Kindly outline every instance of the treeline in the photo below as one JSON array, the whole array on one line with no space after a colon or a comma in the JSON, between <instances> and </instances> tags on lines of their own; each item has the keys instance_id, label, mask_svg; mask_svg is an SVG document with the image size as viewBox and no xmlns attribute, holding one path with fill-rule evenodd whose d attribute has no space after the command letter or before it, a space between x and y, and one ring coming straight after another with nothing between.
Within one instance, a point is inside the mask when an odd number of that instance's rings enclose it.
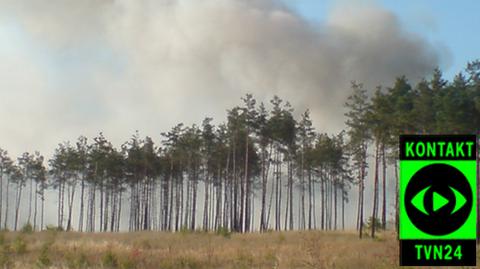
<instances>
[{"instance_id":1,"label":"treeline","mask_svg":"<svg viewBox=\"0 0 480 269\"><path fill-rule=\"evenodd\" d=\"M411 85L405 77L398 77L393 86L385 88L378 87L370 96L360 83L352 83L353 92L346 102L347 111L346 116L347 133L349 138L348 146L353 164L353 174L359 190L357 227L362 237L364 213L364 194L367 166L369 162L369 154L373 155L373 184L372 211L369 219L377 220L381 212L380 225L385 227L387 222L386 201L387 167L392 165L395 185L395 223L398 230L398 137L402 134L478 134L480 127L480 61L469 62L463 72L458 73L451 82L444 79L439 69L434 70L432 77L428 80L424 79L415 85ZM370 233L374 237L377 225L370 225ZM383 207L380 213L379 206L380 202Z\"/></svg>"},{"instance_id":2,"label":"treeline","mask_svg":"<svg viewBox=\"0 0 480 269\"><path fill-rule=\"evenodd\" d=\"M206 230L227 229L238 232L273 229L277 230L308 229L336 229L345 225L344 210L351 178L349 174L348 160L343 133L333 136L314 132L308 111L304 112L298 121L294 119L293 110L289 104L275 96L271 101L271 111L263 104L258 104L251 94L243 98L243 105L230 109L225 123L214 126L211 118L206 118L201 125L186 126L179 124L167 132L161 134L162 140L158 146L150 137L141 138L138 132L119 148L115 148L101 133L91 141L81 135L75 143L66 142L59 144L46 169L43 157L38 153L33 154L25 153L15 163L4 150L0 150L0 185L2 194L0 208L3 227L18 230L21 201L28 205L26 221L36 229L44 229L44 206L46 189L53 189L57 194L57 225L67 230L89 231L118 231L122 228L132 231L145 230L160 230L201 229ZM128 218L128 227L119 227L123 218ZM8 227L8 219L13 217L13 227ZM320 216L314 215L320 206ZM14 205L8 204L13 195Z\"/></svg>"},{"instance_id":3,"label":"treeline","mask_svg":"<svg viewBox=\"0 0 480 269\"><path fill-rule=\"evenodd\" d=\"M40 153L25 153L16 160L11 159L5 150L0 150L0 228L17 230L26 221L36 230L44 229L45 193L49 190L56 192L57 218L56 225L67 230L88 231L152 230L175 231L183 229L219 230L224 229L238 232L304 229L343 229L345 225L345 207L349 199L349 189L354 184L358 186L356 226L362 237L367 219L373 237L377 228L387 228L387 182L398 184L398 135L406 133L476 133L480 122L480 62L474 61L450 82L443 78L439 69L435 70L432 77L412 86L405 77L398 78L392 87L379 87L371 94L360 83L352 83L352 93L345 104L347 129L334 136L315 131L308 110L296 117L289 103L275 96L268 106L257 102L251 94L242 98L242 104L227 111L227 120L215 126L212 118L207 118L199 125L186 126L179 124L161 135L160 143L155 143L151 137L141 137L138 132L117 149L101 133L90 141L81 135L75 143L65 142L58 145L52 158L46 161ZM373 183L372 212L366 213L364 194L369 163L373 164ZM394 179L387 180L387 167L393 168ZM396 211L396 222L398 226L398 211Z\"/></svg>"}]
</instances>

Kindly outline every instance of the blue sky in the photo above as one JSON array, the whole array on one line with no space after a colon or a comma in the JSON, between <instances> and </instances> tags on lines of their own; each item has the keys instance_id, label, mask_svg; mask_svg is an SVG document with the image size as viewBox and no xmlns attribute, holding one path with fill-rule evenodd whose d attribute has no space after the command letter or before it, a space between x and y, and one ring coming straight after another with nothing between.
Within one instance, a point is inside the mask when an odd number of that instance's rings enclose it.
<instances>
[{"instance_id":1,"label":"blue sky","mask_svg":"<svg viewBox=\"0 0 480 269\"><path fill-rule=\"evenodd\" d=\"M443 68L446 77L450 78L459 71L463 69L468 61L480 58L480 52L479 48L480 40L480 34L478 31L480 24L480 1L471 0L459 1L437 0L439 1L417 0L400 1L395 0L361 1L307 0L287 0L287 4L293 7L306 17L314 21L319 21L324 20L330 10L340 3L344 4L351 3L375 4L385 8L397 15L406 30L420 35L427 38L431 43L443 46L448 50L450 54Z\"/></svg>"}]
</instances>

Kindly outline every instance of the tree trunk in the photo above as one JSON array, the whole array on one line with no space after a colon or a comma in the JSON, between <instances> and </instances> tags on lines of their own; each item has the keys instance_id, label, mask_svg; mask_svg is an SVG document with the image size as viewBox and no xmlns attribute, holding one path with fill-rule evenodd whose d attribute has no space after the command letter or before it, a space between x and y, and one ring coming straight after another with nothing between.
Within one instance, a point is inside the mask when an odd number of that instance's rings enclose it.
<instances>
[{"instance_id":1,"label":"tree trunk","mask_svg":"<svg viewBox=\"0 0 480 269\"><path fill-rule=\"evenodd\" d=\"M79 221L78 231L81 232L83 231L83 227L84 209L84 197L85 181L84 176L82 176L81 185L81 191L80 204Z\"/></svg>"},{"instance_id":2,"label":"tree trunk","mask_svg":"<svg viewBox=\"0 0 480 269\"><path fill-rule=\"evenodd\" d=\"M9 190L10 180L7 176L6 191L6 195L5 193L6 198L5 205L5 211L4 226L5 231L8 227L7 228L8 220L9 202Z\"/></svg>"},{"instance_id":3,"label":"tree trunk","mask_svg":"<svg viewBox=\"0 0 480 269\"><path fill-rule=\"evenodd\" d=\"M73 206L75 190L75 185L70 185L72 186L69 186L67 191L70 195L68 197L68 207L69 209L67 223L67 231L70 231L72 228L72 218Z\"/></svg>"},{"instance_id":4,"label":"tree trunk","mask_svg":"<svg viewBox=\"0 0 480 269\"><path fill-rule=\"evenodd\" d=\"M371 224L371 237L373 238L375 237L376 223L377 218L378 198L378 187L379 179L378 172L379 152L379 147L378 142L377 140L375 151L375 160L374 181L374 187L373 206Z\"/></svg>"},{"instance_id":5,"label":"tree trunk","mask_svg":"<svg viewBox=\"0 0 480 269\"><path fill-rule=\"evenodd\" d=\"M382 160L382 229L385 230L386 228L387 222L386 218L387 212L386 214L387 210L386 195L387 197L386 190L386 172L387 168L386 159L386 153L385 146L382 142L381 150Z\"/></svg>"},{"instance_id":6,"label":"tree trunk","mask_svg":"<svg viewBox=\"0 0 480 269\"><path fill-rule=\"evenodd\" d=\"M35 188L34 205L34 210L33 225L33 229L36 230L37 228L37 208L38 192L38 182L36 182L35 184Z\"/></svg>"},{"instance_id":7,"label":"tree trunk","mask_svg":"<svg viewBox=\"0 0 480 269\"><path fill-rule=\"evenodd\" d=\"M289 210L290 208L289 217L289 230L293 230L294 226L293 209L293 166L292 162L290 159L290 155L289 157L289 162L288 160L289 166L289 172L288 170L289 178L289 196L290 198L289 203L290 201Z\"/></svg>"},{"instance_id":8,"label":"tree trunk","mask_svg":"<svg viewBox=\"0 0 480 269\"><path fill-rule=\"evenodd\" d=\"M29 205L28 214L27 223L31 225L32 206L33 198L33 181L30 177L29 182L30 180L30 188L29 201Z\"/></svg>"},{"instance_id":9,"label":"tree trunk","mask_svg":"<svg viewBox=\"0 0 480 269\"><path fill-rule=\"evenodd\" d=\"M18 231L17 230L19 215L19 211L21 199L22 191L22 183L19 183L21 184L17 186L17 192L16 199L15 212L14 229L14 231Z\"/></svg>"},{"instance_id":10,"label":"tree trunk","mask_svg":"<svg viewBox=\"0 0 480 269\"><path fill-rule=\"evenodd\" d=\"M244 205L245 209L241 211L244 212L244 222L242 232L248 232L249 230L249 217L248 219L249 214L250 200L249 198L250 194L249 173L249 131L247 127L246 135L246 139L245 160L244 174L245 190L245 200Z\"/></svg>"}]
</instances>

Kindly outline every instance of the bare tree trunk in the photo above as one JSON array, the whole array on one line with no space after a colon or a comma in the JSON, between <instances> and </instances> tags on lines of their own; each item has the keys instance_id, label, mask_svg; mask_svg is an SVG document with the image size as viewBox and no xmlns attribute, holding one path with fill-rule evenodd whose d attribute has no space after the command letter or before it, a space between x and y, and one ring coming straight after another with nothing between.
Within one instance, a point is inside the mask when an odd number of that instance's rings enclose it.
<instances>
[{"instance_id":1,"label":"bare tree trunk","mask_svg":"<svg viewBox=\"0 0 480 269\"><path fill-rule=\"evenodd\" d=\"M81 191L80 204L79 221L78 231L81 232L83 231L84 207L84 195L85 183L85 179L83 175L82 174L81 187Z\"/></svg>"},{"instance_id":2,"label":"bare tree trunk","mask_svg":"<svg viewBox=\"0 0 480 269\"><path fill-rule=\"evenodd\" d=\"M233 217L232 223L233 221L233 230L237 232L239 232L238 221L238 182L236 170L236 151L235 140L234 138L233 145L233 150L232 148L233 154L233 189L234 187L233 194L233 203L232 207Z\"/></svg>"},{"instance_id":3,"label":"bare tree trunk","mask_svg":"<svg viewBox=\"0 0 480 269\"><path fill-rule=\"evenodd\" d=\"M31 225L32 206L33 198L33 181L30 177L29 182L30 180L30 188L29 203L29 207L28 214L27 223Z\"/></svg>"},{"instance_id":4,"label":"bare tree trunk","mask_svg":"<svg viewBox=\"0 0 480 269\"><path fill-rule=\"evenodd\" d=\"M250 195L250 191L249 172L249 141L249 131L247 127L246 135L246 139L245 160L244 174L245 190L245 195L244 210L241 212L245 212L243 218L244 218L244 222L242 232L248 232L249 230L249 217L250 198L249 200Z\"/></svg>"},{"instance_id":5,"label":"bare tree trunk","mask_svg":"<svg viewBox=\"0 0 480 269\"><path fill-rule=\"evenodd\" d=\"M44 217L45 201L44 190L42 190L41 201L42 201L41 210L41 217L40 230L43 230L44 224Z\"/></svg>"},{"instance_id":6,"label":"bare tree trunk","mask_svg":"<svg viewBox=\"0 0 480 269\"><path fill-rule=\"evenodd\" d=\"M333 197L334 201L334 230L337 230L337 184L333 184L334 192L334 199Z\"/></svg>"},{"instance_id":7,"label":"bare tree trunk","mask_svg":"<svg viewBox=\"0 0 480 269\"><path fill-rule=\"evenodd\" d=\"M387 222L386 218L387 212L386 195L386 172L387 168L386 159L386 155L385 157L386 152L384 143L383 142L381 147L382 161L382 229L385 230L386 228Z\"/></svg>"},{"instance_id":8,"label":"bare tree trunk","mask_svg":"<svg viewBox=\"0 0 480 269\"><path fill-rule=\"evenodd\" d=\"M361 195L362 191L361 178L362 176L361 169L360 167L358 174L358 194L357 205L357 209L356 228L358 232L360 229L360 224L361 220L360 216L361 202Z\"/></svg>"},{"instance_id":9,"label":"bare tree trunk","mask_svg":"<svg viewBox=\"0 0 480 269\"><path fill-rule=\"evenodd\" d=\"M269 204L268 209L266 221L266 229L268 229L269 228L270 218L273 201L273 197L275 188L276 178L276 164L274 163L272 174L273 173L271 188L270 196L269 200Z\"/></svg>"},{"instance_id":10,"label":"bare tree trunk","mask_svg":"<svg viewBox=\"0 0 480 269\"><path fill-rule=\"evenodd\" d=\"M37 208L38 192L38 182L36 182L35 184L35 188L34 205L34 212L33 225L33 229L36 230L37 228Z\"/></svg>"},{"instance_id":11,"label":"bare tree trunk","mask_svg":"<svg viewBox=\"0 0 480 269\"><path fill-rule=\"evenodd\" d=\"M21 199L22 191L23 187L21 182L20 185L17 186L17 192L16 199L15 214L14 227L14 231L18 231L17 230L19 215L19 211Z\"/></svg>"},{"instance_id":12,"label":"bare tree trunk","mask_svg":"<svg viewBox=\"0 0 480 269\"><path fill-rule=\"evenodd\" d=\"M117 199L118 199L117 195L118 195L116 190L113 190L113 194L111 206L111 210L110 225L110 232L114 232L116 221L115 223L116 217L117 208L116 210L117 203Z\"/></svg>"},{"instance_id":13,"label":"bare tree trunk","mask_svg":"<svg viewBox=\"0 0 480 269\"><path fill-rule=\"evenodd\" d=\"M209 198L208 177L208 168L207 170L204 182L204 200L203 219L203 230L206 231L208 230L208 220L209 222L208 215L208 208Z\"/></svg>"},{"instance_id":14,"label":"bare tree trunk","mask_svg":"<svg viewBox=\"0 0 480 269\"><path fill-rule=\"evenodd\" d=\"M290 208L289 217L289 230L293 230L294 226L293 209L293 166L292 162L289 155L288 165L289 169L288 173L289 177L289 198L290 196L289 203L290 201L289 210Z\"/></svg>"},{"instance_id":15,"label":"bare tree trunk","mask_svg":"<svg viewBox=\"0 0 480 269\"><path fill-rule=\"evenodd\" d=\"M279 160L278 145L276 148L275 159L275 163L276 171L275 175L276 181L275 179L276 184L275 189L275 198L276 202L275 213L275 230L277 231L281 229L280 224L280 211L281 207L280 198L281 186L280 177L281 179L280 170Z\"/></svg>"},{"instance_id":16,"label":"bare tree trunk","mask_svg":"<svg viewBox=\"0 0 480 269\"><path fill-rule=\"evenodd\" d=\"M300 218L299 229L304 230L305 230L305 224L306 220L305 213L305 180L304 153L304 148L302 148L301 157L301 165L300 170L301 168L300 181L300 193Z\"/></svg>"},{"instance_id":17,"label":"bare tree trunk","mask_svg":"<svg viewBox=\"0 0 480 269\"><path fill-rule=\"evenodd\" d=\"M313 185L312 178L311 168L309 166L308 171L308 185L309 191L308 189L309 197L309 218L308 229L311 230L312 228L313 206L313 200L312 202L313 195L312 190L313 192L312 185Z\"/></svg>"},{"instance_id":18,"label":"bare tree trunk","mask_svg":"<svg viewBox=\"0 0 480 269\"><path fill-rule=\"evenodd\" d=\"M362 238L363 234L363 227L364 223L363 219L364 207L364 192L365 186L366 168L367 150L367 146L365 141L362 146L362 157L360 165L361 172L360 173L360 195L361 199L360 204L360 220L359 237Z\"/></svg>"},{"instance_id":19,"label":"bare tree trunk","mask_svg":"<svg viewBox=\"0 0 480 269\"><path fill-rule=\"evenodd\" d=\"M373 206L371 224L371 237L374 238L375 236L376 225L378 204L378 187L379 179L378 172L379 152L379 147L378 142L377 140L375 151L375 157L374 186Z\"/></svg>"},{"instance_id":20,"label":"bare tree trunk","mask_svg":"<svg viewBox=\"0 0 480 269\"><path fill-rule=\"evenodd\" d=\"M196 226L196 212L197 202L198 184L198 177L197 172L195 167L194 175L193 190L192 212L191 229L191 230L195 230ZM195 166L196 168L196 163Z\"/></svg>"},{"instance_id":21,"label":"bare tree trunk","mask_svg":"<svg viewBox=\"0 0 480 269\"><path fill-rule=\"evenodd\" d=\"M124 192L120 191L118 205L117 219L116 230L118 233L120 230L120 221L122 218L121 219L122 205L122 193Z\"/></svg>"},{"instance_id":22,"label":"bare tree trunk","mask_svg":"<svg viewBox=\"0 0 480 269\"><path fill-rule=\"evenodd\" d=\"M322 172L323 170L324 169L320 168L320 181L321 187L320 185L321 191L321 205L322 203L321 210L321 229L324 230L325 228L325 208L326 200L327 200L325 196L325 186L326 180Z\"/></svg>"},{"instance_id":23,"label":"bare tree trunk","mask_svg":"<svg viewBox=\"0 0 480 269\"><path fill-rule=\"evenodd\" d=\"M266 154L265 149L262 149L261 171L262 185L261 204L260 225L260 231L263 232L266 230L266 219L265 221L266 215L266 195L267 189L266 162Z\"/></svg>"},{"instance_id":24,"label":"bare tree trunk","mask_svg":"<svg viewBox=\"0 0 480 269\"><path fill-rule=\"evenodd\" d=\"M359 237L362 238L363 236L363 227L364 223L363 219L364 203L364 187L365 181L364 183L365 177L365 169L364 167L360 168L363 170L361 173L360 191L360 199L359 208L360 206L359 215Z\"/></svg>"},{"instance_id":25,"label":"bare tree trunk","mask_svg":"<svg viewBox=\"0 0 480 269\"><path fill-rule=\"evenodd\" d=\"M344 190L342 188L342 230L345 230L345 198L346 198L344 194Z\"/></svg>"},{"instance_id":26,"label":"bare tree trunk","mask_svg":"<svg viewBox=\"0 0 480 269\"><path fill-rule=\"evenodd\" d=\"M185 209L185 213L183 226L185 229L189 229L190 227L191 216L190 216L192 212L191 207L191 202L193 194L193 190L192 183L193 182L192 175L193 177L191 170L189 174L189 179L187 180L187 184L186 189L187 195Z\"/></svg>"},{"instance_id":27,"label":"bare tree trunk","mask_svg":"<svg viewBox=\"0 0 480 269\"><path fill-rule=\"evenodd\" d=\"M104 183L100 183L100 213L99 218L100 232L101 232L105 231L103 230L104 224L103 226L104 220Z\"/></svg>"},{"instance_id":28,"label":"bare tree trunk","mask_svg":"<svg viewBox=\"0 0 480 269\"><path fill-rule=\"evenodd\" d=\"M5 210L4 227L5 231L8 227L7 226L8 222L8 218L9 204L9 192L10 180L7 176L6 191L6 193Z\"/></svg>"},{"instance_id":29,"label":"bare tree trunk","mask_svg":"<svg viewBox=\"0 0 480 269\"><path fill-rule=\"evenodd\" d=\"M313 229L317 229L317 219L316 217L317 215L316 210L317 212L316 201L316 194L315 177L314 177L312 182L313 202Z\"/></svg>"},{"instance_id":30,"label":"bare tree trunk","mask_svg":"<svg viewBox=\"0 0 480 269\"><path fill-rule=\"evenodd\" d=\"M68 207L69 209L67 223L67 231L70 231L72 228L72 224L71 226L72 220L73 204L74 200L75 188L74 182L73 185L69 186L67 190L68 194L69 194L68 199Z\"/></svg>"}]
</instances>

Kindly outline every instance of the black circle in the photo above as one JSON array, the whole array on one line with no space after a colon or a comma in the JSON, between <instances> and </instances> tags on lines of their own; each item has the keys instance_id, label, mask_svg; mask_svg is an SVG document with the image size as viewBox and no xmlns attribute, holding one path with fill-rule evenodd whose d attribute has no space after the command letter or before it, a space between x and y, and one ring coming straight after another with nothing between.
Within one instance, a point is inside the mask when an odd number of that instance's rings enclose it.
<instances>
[{"instance_id":1,"label":"black circle","mask_svg":"<svg viewBox=\"0 0 480 269\"><path fill-rule=\"evenodd\" d=\"M416 227L425 233L438 236L450 234L460 228L468 218L470 214L473 202L472 191L469 183L463 173L453 166L445 164L432 164L424 167L419 170L413 175L408 184L405 193L404 202L406 211L409 218ZM424 204L424 208L428 215L422 212L412 204L412 199L420 192L428 187L423 200ZM433 210L433 193L435 192L448 200L447 204L436 211ZM453 213L456 203L455 195L451 188L453 188L466 198L466 203L457 212Z\"/></svg>"}]
</instances>

